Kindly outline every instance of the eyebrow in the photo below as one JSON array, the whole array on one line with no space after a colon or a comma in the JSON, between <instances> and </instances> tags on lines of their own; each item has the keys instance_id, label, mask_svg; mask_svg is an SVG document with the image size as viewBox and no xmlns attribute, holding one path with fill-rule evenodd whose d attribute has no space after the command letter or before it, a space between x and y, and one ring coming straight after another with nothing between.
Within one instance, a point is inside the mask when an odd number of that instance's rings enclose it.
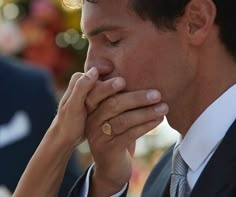
<instances>
[{"instance_id":1,"label":"eyebrow","mask_svg":"<svg viewBox=\"0 0 236 197\"><path fill-rule=\"evenodd\" d=\"M116 26L101 26L96 28L95 28L92 30L87 34L89 37L93 37L104 32L109 31L113 31L117 30L122 29L122 27Z\"/></svg>"}]
</instances>

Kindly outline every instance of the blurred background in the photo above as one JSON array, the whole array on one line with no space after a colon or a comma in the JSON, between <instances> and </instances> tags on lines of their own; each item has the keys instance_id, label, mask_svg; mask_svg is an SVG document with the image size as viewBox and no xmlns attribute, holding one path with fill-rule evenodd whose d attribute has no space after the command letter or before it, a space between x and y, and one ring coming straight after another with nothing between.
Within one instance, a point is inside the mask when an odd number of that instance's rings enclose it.
<instances>
[{"instance_id":1,"label":"blurred background","mask_svg":"<svg viewBox=\"0 0 236 197\"><path fill-rule=\"evenodd\" d=\"M36 67L48 70L52 74L53 84L58 100L64 92L67 85L72 74L77 71L83 71L83 67L86 56L88 42L83 37L80 28L80 19L81 11L68 9L58 0L0 0L0 51L1 55L16 57L27 61ZM129 196L134 197L139 196L144 183L151 169L155 164L165 149L175 142L178 136L177 132L170 128L165 120L161 125L152 131L147 135L138 140L135 156L133 176L130 183ZM87 142L78 147L79 153L78 157L80 165L85 169L92 160Z\"/></svg>"}]
</instances>

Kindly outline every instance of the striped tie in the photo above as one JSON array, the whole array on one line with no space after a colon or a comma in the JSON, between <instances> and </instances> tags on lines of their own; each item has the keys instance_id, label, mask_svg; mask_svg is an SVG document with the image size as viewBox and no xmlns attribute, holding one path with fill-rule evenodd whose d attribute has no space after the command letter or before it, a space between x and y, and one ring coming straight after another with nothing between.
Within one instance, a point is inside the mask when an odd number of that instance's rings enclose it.
<instances>
[{"instance_id":1,"label":"striped tie","mask_svg":"<svg viewBox=\"0 0 236 197\"><path fill-rule=\"evenodd\" d=\"M187 182L186 178L188 167L186 163L184 161L182 157L179 152L178 147L177 150L174 151L172 163L172 172L171 177L170 196L173 197L183 197L187 196L187 190L186 192L187 186Z\"/></svg>"}]
</instances>

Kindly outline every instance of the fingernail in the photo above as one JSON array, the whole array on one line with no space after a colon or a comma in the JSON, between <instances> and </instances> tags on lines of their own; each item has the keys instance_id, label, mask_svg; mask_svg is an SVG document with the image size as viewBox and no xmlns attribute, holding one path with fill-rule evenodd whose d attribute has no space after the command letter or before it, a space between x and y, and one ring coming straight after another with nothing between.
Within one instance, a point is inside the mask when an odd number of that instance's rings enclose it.
<instances>
[{"instance_id":1,"label":"fingernail","mask_svg":"<svg viewBox=\"0 0 236 197\"><path fill-rule=\"evenodd\" d=\"M158 99L159 97L160 99L160 93L158 91L154 90L151 90L147 92L146 96L149 101L153 101Z\"/></svg>"},{"instance_id":2,"label":"fingernail","mask_svg":"<svg viewBox=\"0 0 236 197\"><path fill-rule=\"evenodd\" d=\"M116 90L122 88L124 85L124 81L120 78L116 79L112 84L112 87Z\"/></svg>"},{"instance_id":3,"label":"fingernail","mask_svg":"<svg viewBox=\"0 0 236 197\"><path fill-rule=\"evenodd\" d=\"M165 104L161 104L163 105L158 105L154 107L155 112L162 114L160 115L165 115L168 111L168 106Z\"/></svg>"},{"instance_id":4,"label":"fingernail","mask_svg":"<svg viewBox=\"0 0 236 197\"><path fill-rule=\"evenodd\" d=\"M86 74L86 76L87 76L91 79L95 77L98 73L98 70L94 67L90 69Z\"/></svg>"}]
</instances>

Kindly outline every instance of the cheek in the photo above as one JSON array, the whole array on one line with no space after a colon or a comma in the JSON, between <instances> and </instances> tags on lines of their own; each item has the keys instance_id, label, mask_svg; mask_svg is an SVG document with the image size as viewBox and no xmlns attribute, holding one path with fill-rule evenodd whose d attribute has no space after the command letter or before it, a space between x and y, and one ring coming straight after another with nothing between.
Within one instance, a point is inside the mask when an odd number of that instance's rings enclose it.
<instances>
[{"instance_id":1,"label":"cheek","mask_svg":"<svg viewBox=\"0 0 236 197\"><path fill-rule=\"evenodd\" d=\"M156 67L157 59L152 45L148 45L147 43L143 42L131 42L126 45L121 47L120 48L113 51L112 58L115 68L116 75L118 75L125 78L127 86L127 90L136 90L154 88L155 80L154 81L155 75L152 73L156 72Z\"/></svg>"},{"instance_id":2,"label":"cheek","mask_svg":"<svg viewBox=\"0 0 236 197\"><path fill-rule=\"evenodd\" d=\"M169 92L175 91L179 83L182 79L184 75L185 70L184 65L187 63L182 59L183 55L180 49L181 45L177 39L177 41L166 36L154 40L150 40L146 39L145 41L139 40L139 42L135 42L129 43L128 47L121 48L113 56L115 64L115 69L118 74L119 75L125 78L127 85L127 90L153 89L157 89L161 91L165 95Z\"/></svg>"},{"instance_id":3,"label":"cheek","mask_svg":"<svg viewBox=\"0 0 236 197\"><path fill-rule=\"evenodd\" d=\"M187 65L185 61L180 59L181 54L179 54L175 51L170 53L170 49L168 54L157 50L146 54L138 52L130 54L126 53L116 68L119 75L125 78L127 84L126 89L129 91L139 90L146 89L156 89L162 92L163 100L170 101L180 96L191 82L193 72L189 66Z\"/></svg>"},{"instance_id":4,"label":"cheek","mask_svg":"<svg viewBox=\"0 0 236 197\"><path fill-rule=\"evenodd\" d=\"M116 71L117 71L119 75L125 78L127 85L127 90L131 91L132 90L138 90L145 89L154 88L155 80L153 79L155 70L154 71L156 61L153 60L153 55L146 55L142 53L144 52L135 51L131 53L127 52L123 53L121 58L119 59L122 61L117 61Z\"/></svg>"}]
</instances>

